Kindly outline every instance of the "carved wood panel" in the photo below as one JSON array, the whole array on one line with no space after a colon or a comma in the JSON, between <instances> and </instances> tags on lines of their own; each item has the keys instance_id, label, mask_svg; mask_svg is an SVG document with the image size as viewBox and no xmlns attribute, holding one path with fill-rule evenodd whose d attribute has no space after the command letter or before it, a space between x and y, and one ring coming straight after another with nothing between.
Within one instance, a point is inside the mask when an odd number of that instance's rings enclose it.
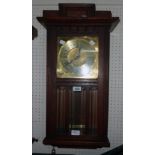
<instances>
[{"instance_id":1,"label":"carved wood panel","mask_svg":"<svg viewBox=\"0 0 155 155\"><path fill-rule=\"evenodd\" d=\"M82 86L81 91L73 91L74 86L70 87L64 86L59 86L61 87L57 87L57 112L56 110L57 116L57 132L61 135L70 135L74 134L73 131L76 130L79 132L79 136L82 135L92 135L90 136L96 135L98 121L97 120L97 110L98 96L98 92L96 87L92 87Z\"/></svg>"}]
</instances>

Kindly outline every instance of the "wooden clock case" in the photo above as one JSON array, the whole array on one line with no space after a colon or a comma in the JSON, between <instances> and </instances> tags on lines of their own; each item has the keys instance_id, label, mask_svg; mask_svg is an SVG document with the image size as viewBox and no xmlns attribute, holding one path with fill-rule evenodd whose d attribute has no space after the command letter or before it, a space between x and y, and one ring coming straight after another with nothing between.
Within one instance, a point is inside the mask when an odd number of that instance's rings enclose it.
<instances>
[{"instance_id":1,"label":"wooden clock case","mask_svg":"<svg viewBox=\"0 0 155 155\"><path fill-rule=\"evenodd\" d=\"M96 11L95 4L59 4L59 10L43 10L43 17L37 17L38 21L47 29L47 83L46 128L46 137L43 142L43 143L47 145L51 145L61 147L84 148L90 148L109 147L110 145L107 135L108 129L108 108L109 86L109 53L110 37L110 33L115 27L119 21L119 17L112 17L111 11ZM97 79L57 78L56 74L57 54L57 46L58 42L57 39L60 36L97 36L99 39L99 66L98 70L99 74ZM74 86L80 87L82 91L73 91Z\"/></svg>"}]
</instances>

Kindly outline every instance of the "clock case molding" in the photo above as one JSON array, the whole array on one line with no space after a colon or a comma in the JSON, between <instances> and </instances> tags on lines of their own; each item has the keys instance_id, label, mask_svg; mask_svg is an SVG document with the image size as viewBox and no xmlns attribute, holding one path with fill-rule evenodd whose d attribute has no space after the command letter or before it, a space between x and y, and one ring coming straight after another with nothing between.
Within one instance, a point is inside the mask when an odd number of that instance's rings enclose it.
<instances>
[{"instance_id":1,"label":"clock case molding","mask_svg":"<svg viewBox=\"0 0 155 155\"><path fill-rule=\"evenodd\" d=\"M43 17L37 17L38 21L47 29L47 72L46 74L47 78L47 82L46 113L46 136L43 143L47 145L51 145L61 147L84 148L90 148L109 147L110 143L107 136L108 134L108 110L109 82L109 54L110 36L110 32L115 28L119 21L119 17L112 17L111 11L96 11L95 4L64 4L60 3L59 6L59 10L43 10ZM56 74L57 54L57 36L97 36L99 39L99 73L97 79L61 79L57 78ZM71 92L73 86L78 86L82 87L82 92L86 95L82 95L83 93L78 93L74 96L74 100L81 102L79 98L85 97L86 101L85 106L85 111L78 113L78 109L76 115L86 116L82 118L86 123L86 127L85 134L81 136L76 136L68 135L69 125L69 116L68 105L70 101L69 96L69 92ZM87 129L87 126L92 126L88 123L91 121L93 113L89 111L90 107L90 104L94 104L96 108L96 121L95 119L96 133L94 134L90 134ZM64 134L60 134L57 128L58 120L58 116L60 112L63 116L61 121L65 124L64 130L65 130ZM57 109L59 100L63 95L63 101L60 101L67 106ZM94 91L96 100L89 99ZM91 110L94 111L93 107Z\"/></svg>"}]
</instances>

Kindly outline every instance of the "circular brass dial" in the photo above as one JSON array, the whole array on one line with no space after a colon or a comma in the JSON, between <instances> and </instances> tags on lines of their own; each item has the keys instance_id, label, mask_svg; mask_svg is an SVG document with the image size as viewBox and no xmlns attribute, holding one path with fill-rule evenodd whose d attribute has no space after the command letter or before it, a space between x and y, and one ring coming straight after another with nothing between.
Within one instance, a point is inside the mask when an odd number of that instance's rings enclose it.
<instances>
[{"instance_id":1,"label":"circular brass dial","mask_svg":"<svg viewBox=\"0 0 155 155\"><path fill-rule=\"evenodd\" d=\"M71 39L66 41L60 48L58 52L58 60L57 58L58 64L57 73L58 77L63 78L96 78L97 76L97 66L98 68L97 55L98 51L96 51L95 46L94 46L90 43L90 39L82 38L78 37L80 38Z\"/></svg>"}]
</instances>

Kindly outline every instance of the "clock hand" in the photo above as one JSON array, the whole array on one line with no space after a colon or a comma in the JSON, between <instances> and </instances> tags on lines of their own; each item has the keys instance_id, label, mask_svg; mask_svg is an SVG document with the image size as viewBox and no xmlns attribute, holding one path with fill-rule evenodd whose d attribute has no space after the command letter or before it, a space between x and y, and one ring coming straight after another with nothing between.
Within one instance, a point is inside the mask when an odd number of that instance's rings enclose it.
<instances>
[{"instance_id":1,"label":"clock hand","mask_svg":"<svg viewBox=\"0 0 155 155\"><path fill-rule=\"evenodd\" d=\"M74 59L73 59L67 64L70 64L74 61L79 59L80 57L81 52L81 48L79 48L79 50L76 55Z\"/></svg>"},{"instance_id":2,"label":"clock hand","mask_svg":"<svg viewBox=\"0 0 155 155\"><path fill-rule=\"evenodd\" d=\"M79 50L74 60L76 60L80 57L81 49L80 47Z\"/></svg>"}]
</instances>

